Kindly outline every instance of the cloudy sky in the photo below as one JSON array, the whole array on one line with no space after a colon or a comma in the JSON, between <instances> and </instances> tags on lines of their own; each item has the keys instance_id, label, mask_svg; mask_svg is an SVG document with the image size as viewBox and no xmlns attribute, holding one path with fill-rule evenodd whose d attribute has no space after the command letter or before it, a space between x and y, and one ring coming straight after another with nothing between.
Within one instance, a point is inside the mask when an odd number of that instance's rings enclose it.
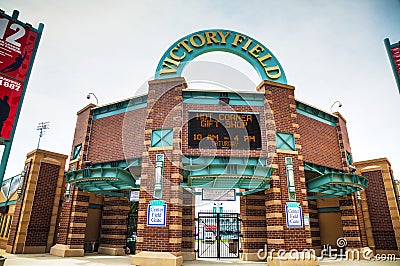
<instances>
[{"instance_id":1,"label":"cloudy sky","mask_svg":"<svg viewBox=\"0 0 400 266\"><path fill-rule=\"evenodd\" d=\"M289 84L296 87L296 98L327 111L337 99L344 105L340 108L334 106L333 111L340 111L347 121L354 161L385 157L391 161L396 178L400 178L400 122L400 97L388 59L383 40L388 37L392 43L400 41L400 0L326 0L194 1L149 1L117 0L113 1L89 0L49 1L1 0L0 8L10 15L15 8L20 11L19 19L36 27L41 22L45 24L44 32L29 83L6 173L6 178L21 172L26 154L36 148L38 139L37 123L50 120L50 129L42 139L40 148L69 155L76 121L76 112L90 102L85 98L88 92L95 93L101 105L133 96L137 91L154 73L159 60L168 47L181 37L198 30L220 28L241 32L256 39L272 51L284 69ZM260 81L254 70L243 60L234 56L211 53L197 58L197 60L213 60L236 68L246 73L257 85Z\"/></svg>"}]
</instances>

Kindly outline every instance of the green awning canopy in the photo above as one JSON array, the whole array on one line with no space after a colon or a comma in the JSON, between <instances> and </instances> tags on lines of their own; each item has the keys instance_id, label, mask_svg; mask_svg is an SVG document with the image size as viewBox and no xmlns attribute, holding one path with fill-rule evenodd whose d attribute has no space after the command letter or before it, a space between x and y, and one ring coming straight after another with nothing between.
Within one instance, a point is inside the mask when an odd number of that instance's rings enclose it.
<instances>
[{"instance_id":1,"label":"green awning canopy","mask_svg":"<svg viewBox=\"0 0 400 266\"><path fill-rule=\"evenodd\" d=\"M182 187L193 189L195 188L212 189L240 189L242 192L238 195L245 195L264 190L269 189L269 183L271 179L271 175L274 169L265 165L265 160L264 162L258 158L208 157L200 157L198 158L189 158L183 161L184 165L186 183L181 184Z\"/></svg>"},{"instance_id":2,"label":"green awning canopy","mask_svg":"<svg viewBox=\"0 0 400 266\"><path fill-rule=\"evenodd\" d=\"M367 188L368 186L368 179L362 176L352 174L342 173L328 173L319 176L310 180L306 182L307 188L307 192L320 193L324 195L318 196L309 196L308 199L327 198L340 197L345 196L350 194Z\"/></svg>"},{"instance_id":3,"label":"green awning canopy","mask_svg":"<svg viewBox=\"0 0 400 266\"><path fill-rule=\"evenodd\" d=\"M128 171L118 167L96 167L94 168L89 168L68 172L65 174L67 183L78 187L85 191L101 194L120 196L127 196L127 194L115 192L115 191L137 189L140 187L136 184L137 177L135 177Z\"/></svg>"}]
</instances>

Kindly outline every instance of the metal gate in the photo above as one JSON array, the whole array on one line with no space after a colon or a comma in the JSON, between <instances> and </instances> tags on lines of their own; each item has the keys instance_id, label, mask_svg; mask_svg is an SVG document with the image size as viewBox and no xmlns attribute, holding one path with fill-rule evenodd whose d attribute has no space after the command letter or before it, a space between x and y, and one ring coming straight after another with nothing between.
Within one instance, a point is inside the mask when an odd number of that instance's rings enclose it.
<instances>
[{"instance_id":1,"label":"metal gate","mask_svg":"<svg viewBox=\"0 0 400 266\"><path fill-rule=\"evenodd\" d=\"M240 219L238 213L202 213L198 213L197 226L197 234L196 234L198 258L238 258L240 251L239 236L240 238Z\"/></svg>"}]
</instances>

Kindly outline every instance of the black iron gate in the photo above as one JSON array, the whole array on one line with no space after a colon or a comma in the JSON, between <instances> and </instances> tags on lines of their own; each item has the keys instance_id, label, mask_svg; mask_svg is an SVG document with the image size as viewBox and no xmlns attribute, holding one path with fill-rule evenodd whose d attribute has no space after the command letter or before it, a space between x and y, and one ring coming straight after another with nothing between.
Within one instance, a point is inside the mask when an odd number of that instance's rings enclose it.
<instances>
[{"instance_id":1,"label":"black iron gate","mask_svg":"<svg viewBox=\"0 0 400 266\"><path fill-rule=\"evenodd\" d=\"M240 234L240 219L238 213L198 213L196 238L197 242L197 252L199 258L239 258L240 246L239 242Z\"/></svg>"}]
</instances>

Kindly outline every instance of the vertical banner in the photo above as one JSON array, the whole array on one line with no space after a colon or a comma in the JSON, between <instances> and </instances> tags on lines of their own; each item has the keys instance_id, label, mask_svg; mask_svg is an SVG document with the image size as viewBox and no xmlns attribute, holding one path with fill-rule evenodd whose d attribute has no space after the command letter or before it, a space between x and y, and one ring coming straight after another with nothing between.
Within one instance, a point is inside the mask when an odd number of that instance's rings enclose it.
<instances>
[{"instance_id":1,"label":"vertical banner","mask_svg":"<svg viewBox=\"0 0 400 266\"><path fill-rule=\"evenodd\" d=\"M21 97L27 77L28 71L30 66L33 61L33 55L38 37L37 29L36 31L29 26L13 19L4 14L0 14L0 138L9 140L11 136L12 130L16 121L17 112L18 108L21 103Z\"/></svg>"},{"instance_id":2,"label":"vertical banner","mask_svg":"<svg viewBox=\"0 0 400 266\"><path fill-rule=\"evenodd\" d=\"M390 44L390 42L388 38L387 37L384 41L384 42L388 55L390 61L397 85L397 86L400 93L400 40L398 43Z\"/></svg>"},{"instance_id":3,"label":"vertical banner","mask_svg":"<svg viewBox=\"0 0 400 266\"><path fill-rule=\"evenodd\" d=\"M2 184L17 124L32 67L43 29L44 25L40 22L38 29L33 28L30 24L22 22L18 20L19 11L14 10L12 16L6 15L3 10L0 10L0 142L4 147L4 151L1 157L0 170L0 185Z\"/></svg>"}]
</instances>

